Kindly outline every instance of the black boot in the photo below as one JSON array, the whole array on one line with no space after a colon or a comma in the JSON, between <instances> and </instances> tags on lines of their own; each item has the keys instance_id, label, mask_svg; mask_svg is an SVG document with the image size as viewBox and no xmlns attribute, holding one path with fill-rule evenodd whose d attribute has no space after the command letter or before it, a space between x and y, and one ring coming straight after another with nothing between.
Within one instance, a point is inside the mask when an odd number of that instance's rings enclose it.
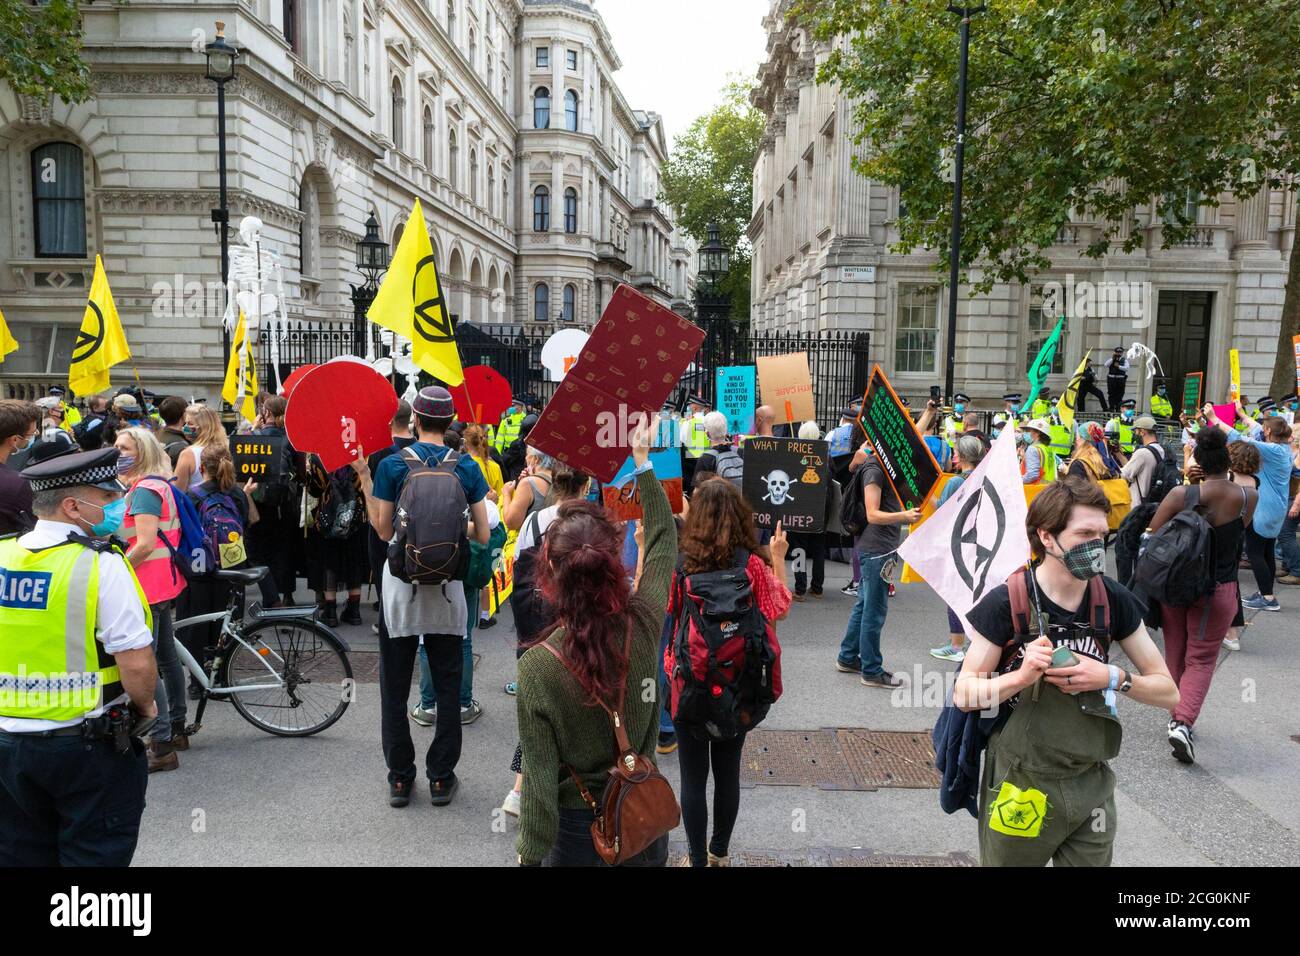
<instances>
[{"instance_id":1,"label":"black boot","mask_svg":"<svg viewBox=\"0 0 1300 956\"><path fill-rule=\"evenodd\" d=\"M360 597L349 597L346 603L345 609L340 617L342 623L353 626L357 626L362 624L362 620L359 608L360 606Z\"/></svg>"},{"instance_id":2,"label":"black boot","mask_svg":"<svg viewBox=\"0 0 1300 956\"><path fill-rule=\"evenodd\" d=\"M321 622L328 627L337 627L339 623L336 604L332 601L322 603Z\"/></svg>"}]
</instances>

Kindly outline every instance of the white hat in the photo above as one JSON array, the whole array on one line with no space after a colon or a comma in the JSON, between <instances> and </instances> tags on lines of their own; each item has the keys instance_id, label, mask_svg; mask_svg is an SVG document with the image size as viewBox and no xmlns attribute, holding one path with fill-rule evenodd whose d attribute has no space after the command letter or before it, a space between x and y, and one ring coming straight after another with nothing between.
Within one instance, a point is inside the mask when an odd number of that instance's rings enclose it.
<instances>
[{"instance_id":1,"label":"white hat","mask_svg":"<svg viewBox=\"0 0 1300 956\"><path fill-rule=\"evenodd\" d=\"M1021 429L1028 429L1037 431L1046 436L1050 436L1050 426L1046 420L1041 418L1032 420L1023 425Z\"/></svg>"}]
</instances>

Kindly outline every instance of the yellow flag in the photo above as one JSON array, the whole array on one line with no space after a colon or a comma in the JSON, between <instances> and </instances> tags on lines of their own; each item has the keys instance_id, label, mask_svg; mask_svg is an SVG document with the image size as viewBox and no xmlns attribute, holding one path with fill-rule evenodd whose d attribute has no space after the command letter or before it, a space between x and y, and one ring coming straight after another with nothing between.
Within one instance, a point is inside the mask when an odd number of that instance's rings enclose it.
<instances>
[{"instance_id":1,"label":"yellow flag","mask_svg":"<svg viewBox=\"0 0 1300 956\"><path fill-rule=\"evenodd\" d=\"M8 327L2 312L0 312L0 364L4 363L4 358L10 353L18 349L19 345L12 335Z\"/></svg>"},{"instance_id":2,"label":"yellow flag","mask_svg":"<svg viewBox=\"0 0 1300 956\"><path fill-rule=\"evenodd\" d=\"M1241 392L1240 380L1241 382L1239 350L1235 349L1231 349L1229 353L1230 363L1230 401L1235 402L1240 398Z\"/></svg>"},{"instance_id":3,"label":"yellow flag","mask_svg":"<svg viewBox=\"0 0 1300 956\"><path fill-rule=\"evenodd\" d=\"M130 359L131 355L100 257L97 254L94 275L87 307L74 345L69 372L69 388L78 395L90 395L107 390L110 386L109 368Z\"/></svg>"},{"instance_id":4,"label":"yellow flag","mask_svg":"<svg viewBox=\"0 0 1300 956\"><path fill-rule=\"evenodd\" d=\"M1061 424L1068 429L1073 430L1077 397L1090 355L1090 350L1088 350L1062 395L1058 400L1057 407Z\"/></svg>"},{"instance_id":5,"label":"yellow flag","mask_svg":"<svg viewBox=\"0 0 1300 956\"><path fill-rule=\"evenodd\" d=\"M259 393L254 346L247 333L245 317L241 308L221 397L233 406L243 418L253 423L256 418L256 397Z\"/></svg>"},{"instance_id":6,"label":"yellow flag","mask_svg":"<svg viewBox=\"0 0 1300 956\"><path fill-rule=\"evenodd\" d=\"M389 270L368 312L369 320L411 340L413 344L413 361L418 367L452 387L463 384L464 376L448 310L443 297L434 261L433 252L420 202L416 199L408 222L392 258Z\"/></svg>"}]
</instances>

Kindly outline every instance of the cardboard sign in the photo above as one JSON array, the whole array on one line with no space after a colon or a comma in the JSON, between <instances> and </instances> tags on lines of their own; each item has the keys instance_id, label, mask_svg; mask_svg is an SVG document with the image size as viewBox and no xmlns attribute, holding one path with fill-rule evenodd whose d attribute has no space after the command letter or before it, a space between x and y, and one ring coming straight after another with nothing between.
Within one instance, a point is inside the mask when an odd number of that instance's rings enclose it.
<instances>
[{"instance_id":1,"label":"cardboard sign","mask_svg":"<svg viewBox=\"0 0 1300 956\"><path fill-rule=\"evenodd\" d=\"M548 381L562 381L573 366L590 337L587 332L574 328L566 328L558 331L548 338L542 348L540 359Z\"/></svg>"},{"instance_id":2,"label":"cardboard sign","mask_svg":"<svg viewBox=\"0 0 1300 956\"><path fill-rule=\"evenodd\" d=\"M824 530L826 504L829 485L829 446L827 442L752 436L746 439L742 449L744 464L742 492L754 510L756 528L771 531L779 520L784 531L818 533Z\"/></svg>"},{"instance_id":3,"label":"cardboard sign","mask_svg":"<svg viewBox=\"0 0 1300 956\"><path fill-rule=\"evenodd\" d=\"M1293 336L1293 346L1295 355L1296 371L1296 385L1297 395L1300 395L1300 335Z\"/></svg>"},{"instance_id":4,"label":"cardboard sign","mask_svg":"<svg viewBox=\"0 0 1300 956\"><path fill-rule=\"evenodd\" d=\"M1234 403L1241 398L1241 382L1239 350L1235 349L1229 350L1230 368L1230 398Z\"/></svg>"},{"instance_id":5,"label":"cardboard sign","mask_svg":"<svg viewBox=\"0 0 1300 956\"><path fill-rule=\"evenodd\" d=\"M775 411L776 420L789 423L815 420L816 414L812 383L806 351L784 355L757 358L757 371L763 402Z\"/></svg>"},{"instance_id":6,"label":"cardboard sign","mask_svg":"<svg viewBox=\"0 0 1300 956\"><path fill-rule=\"evenodd\" d=\"M509 531L506 541L498 558L493 567L493 579L490 584L489 613L493 615L507 602L513 591L514 577L514 562L517 545L518 531Z\"/></svg>"},{"instance_id":7,"label":"cardboard sign","mask_svg":"<svg viewBox=\"0 0 1300 956\"><path fill-rule=\"evenodd\" d=\"M1200 409L1204 372L1195 372L1186 374L1184 385L1182 406L1184 413L1194 417Z\"/></svg>"},{"instance_id":8,"label":"cardboard sign","mask_svg":"<svg viewBox=\"0 0 1300 956\"><path fill-rule=\"evenodd\" d=\"M629 457L635 419L658 412L703 342L704 331L625 285L619 285L575 364L545 408L529 438L529 444L581 472L608 483Z\"/></svg>"},{"instance_id":9,"label":"cardboard sign","mask_svg":"<svg viewBox=\"0 0 1300 956\"><path fill-rule=\"evenodd\" d=\"M389 381L361 360L353 357L343 357L321 365L304 376L294 389L289 399L285 417L285 426L290 442L298 451L317 454L326 472L331 472L351 463L360 455L367 455L392 445L391 420L398 407L398 398Z\"/></svg>"},{"instance_id":10,"label":"cardboard sign","mask_svg":"<svg viewBox=\"0 0 1300 956\"><path fill-rule=\"evenodd\" d=\"M1214 412L1218 420L1231 427L1237 420L1237 412L1234 404L1223 404L1221 405L1213 405Z\"/></svg>"},{"instance_id":11,"label":"cardboard sign","mask_svg":"<svg viewBox=\"0 0 1300 956\"><path fill-rule=\"evenodd\" d=\"M610 482L602 487L601 491L604 505L616 520L625 520L641 519L643 512L637 488L637 480L632 473L635 469L635 464L631 456ZM650 452L650 459L655 473L668 498L674 514L680 514L683 507L683 481L680 452L676 447Z\"/></svg>"},{"instance_id":12,"label":"cardboard sign","mask_svg":"<svg viewBox=\"0 0 1300 956\"><path fill-rule=\"evenodd\" d=\"M280 436L232 435L229 441L236 479L241 484L250 479L260 482L281 477L285 438Z\"/></svg>"},{"instance_id":13,"label":"cardboard sign","mask_svg":"<svg viewBox=\"0 0 1300 956\"><path fill-rule=\"evenodd\" d=\"M880 461L885 474L904 509L923 508L933 493L942 475L942 470L880 367L875 365L863 401L863 409L858 421Z\"/></svg>"},{"instance_id":14,"label":"cardboard sign","mask_svg":"<svg viewBox=\"0 0 1300 956\"><path fill-rule=\"evenodd\" d=\"M484 425L496 425L513 401L510 383L499 373L484 364L463 368L465 379L461 385L450 388L457 417L462 422Z\"/></svg>"},{"instance_id":15,"label":"cardboard sign","mask_svg":"<svg viewBox=\"0 0 1300 956\"><path fill-rule=\"evenodd\" d=\"M280 388L280 394L287 399L291 396L294 389L308 373L319 367L313 363L297 367L283 382Z\"/></svg>"},{"instance_id":16,"label":"cardboard sign","mask_svg":"<svg viewBox=\"0 0 1300 956\"><path fill-rule=\"evenodd\" d=\"M718 367L716 387L716 406L718 411L728 418L728 431L730 435L750 434L754 428L754 413L756 405L756 368L751 366Z\"/></svg>"}]
</instances>

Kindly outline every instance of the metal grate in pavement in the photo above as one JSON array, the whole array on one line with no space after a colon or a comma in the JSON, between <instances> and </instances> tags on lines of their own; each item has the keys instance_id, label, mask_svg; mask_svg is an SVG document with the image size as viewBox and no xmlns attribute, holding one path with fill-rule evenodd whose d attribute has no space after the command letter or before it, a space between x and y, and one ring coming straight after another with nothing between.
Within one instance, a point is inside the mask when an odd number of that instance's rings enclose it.
<instances>
[{"instance_id":1,"label":"metal grate in pavement","mask_svg":"<svg viewBox=\"0 0 1300 956\"><path fill-rule=\"evenodd\" d=\"M814 786L824 790L862 791L883 788L937 788L940 783L928 732L871 731L862 727L803 731L755 730L748 735L742 760L742 786L772 785L779 786Z\"/></svg>"},{"instance_id":2,"label":"metal grate in pavement","mask_svg":"<svg viewBox=\"0 0 1300 956\"><path fill-rule=\"evenodd\" d=\"M974 867L978 862L968 854L957 852L936 856L883 853L867 848L837 848L821 847L786 850L739 850L731 852L730 865L734 867ZM668 866L684 866L688 851L685 844L674 844L670 846Z\"/></svg>"}]
</instances>

